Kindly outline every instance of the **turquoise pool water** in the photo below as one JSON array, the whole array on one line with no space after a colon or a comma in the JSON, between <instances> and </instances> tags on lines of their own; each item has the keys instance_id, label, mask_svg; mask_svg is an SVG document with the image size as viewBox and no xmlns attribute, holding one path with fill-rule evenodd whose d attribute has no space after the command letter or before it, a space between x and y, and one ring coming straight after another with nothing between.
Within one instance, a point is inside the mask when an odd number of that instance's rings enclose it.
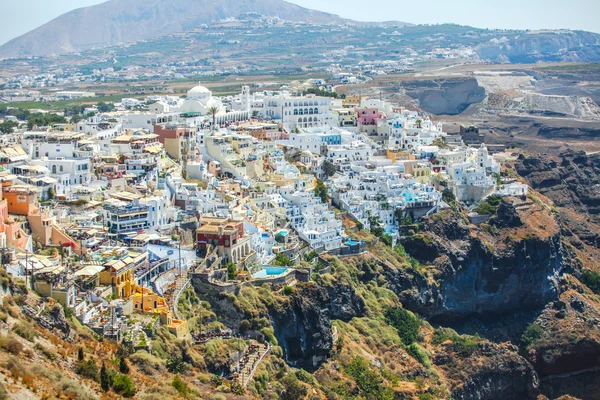
<instances>
[{"instance_id":1,"label":"turquoise pool water","mask_svg":"<svg viewBox=\"0 0 600 400\"><path fill-rule=\"evenodd\" d=\"M345 243L349 246L353 246L358 244L358 242L354 241L349 241Z\"/></svg>"},{"instance_id":2,"label":"turquoise pool water","mask_svg":"<svg viewBox=\"0 0 600 400\"><path fill-rule=\"evenodd\" d=\"M266 278L280 275L286 272L289 268L281 267L263 267L263 269L253 274L252 277L256 279L262 279Z\"/></svg>"}]
</instances>

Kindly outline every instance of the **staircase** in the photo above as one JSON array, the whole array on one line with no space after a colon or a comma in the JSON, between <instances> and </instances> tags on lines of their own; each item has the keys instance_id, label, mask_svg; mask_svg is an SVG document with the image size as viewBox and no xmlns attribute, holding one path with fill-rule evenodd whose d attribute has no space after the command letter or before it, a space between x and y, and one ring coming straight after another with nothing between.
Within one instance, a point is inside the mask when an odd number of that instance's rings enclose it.
<instances>
[{"instance_id":1,"label":"staircase","mask_svg":"<svg viewBox=\"0 0 600 400\"><path fill-rule=\"evenodd\" d=\"M250 344L239 363L239 370L234 376L234 380L238 382L244 389L252 379L259 365L271 349L269 343L264 344L253 341Z\"/></svg>"}]
</instances>

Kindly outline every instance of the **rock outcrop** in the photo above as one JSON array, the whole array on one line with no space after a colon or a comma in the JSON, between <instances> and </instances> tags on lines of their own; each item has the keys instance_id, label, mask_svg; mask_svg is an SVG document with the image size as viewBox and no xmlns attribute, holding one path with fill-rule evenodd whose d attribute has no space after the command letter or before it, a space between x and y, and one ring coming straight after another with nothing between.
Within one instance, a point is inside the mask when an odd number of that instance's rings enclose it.
<instances>
[{"instance_id":1,"label":"rock outcrop","mask_svg":"<svg viewBox=\"0 0 600 400\"><path fill-rule=\"evenodd\" d=\"M488 342L483 342L478 344L476 349L472 354L460 356L452 352L448 348L436 354L434 362L445 374L450 383L450 397L454 399L466 400L475 399L498 400L511 399L535 399L539 392L539 379L531 365L522 357L518 355L518 348L510 344L496 344Z\"/></svg>"},{"instance_id":2,"label":"rock outcrop","mask_svg":"<svg viewBox=\"0 0 600 400\"><path fill-rule=\"evenodd\" d=\"M559 207L567 207L590 215L595 222L600 222L599 213L600 215L600 155L588 155L584 152L568 151L555 158L547 155L537 155L529 157L521 157L516 166L517 173L524 178L535 189L549 198Z\"/></svg>"},{"instance_id":3,"label":"rock outcrop","mask_svg":"<svg viewBox=\"0 0 600 400\"><path fill-rule=\"evenodd\" d=\"M385 272L391 287L398 295L405 306L427 317L442 320L455 320L475 315L508 313L543 307L547 302L557 299L559 294L559 277L565 267L559 226L555 216L551 215L543 205L520 204L517 199L509 199L500 206L497 215L487 224L477 227L468 225L461 217L448 213L428 218L423 222L422 233L401 240L407 252L425 265L433 265L435 282L430 281L416 271L411 275L407 271L386 267Z\"/></svg>"},{"instance_id":4,"label":"rock outcrop","mask_svg":"<svg viewBox=\"0 0 600 400\"><path fill-rule=\"evenodd\" d=\"M486 96L485 89L479 85L477 80L473 78L457 78L453 79L401 82L400 86L405 90L407 94L413 98L418 99L420 107L427 112L438 115L455 115L460 114L464 111L472 104L478 103L484 100Z\"/></svg>"},{"instance_id":5,"label":"rock outcrop","mask_svg":"<svg viewBox=\"0 0 600 400\"><path fill-rule=\"evenodd\" d=\"M280 310L274 309L270 311L270 316L278 342L283 350L284 358L289 365L308 370L314 370L322 363L326 361L333 346L332 329L331 321L335 319L347 321L354 317L363 315L365 308L363 300L354 293L353 289L343 285L337 285L322 287L314 285L305 287L296 294L292 296L290 305Z\"/></svg>"}]
</instances>

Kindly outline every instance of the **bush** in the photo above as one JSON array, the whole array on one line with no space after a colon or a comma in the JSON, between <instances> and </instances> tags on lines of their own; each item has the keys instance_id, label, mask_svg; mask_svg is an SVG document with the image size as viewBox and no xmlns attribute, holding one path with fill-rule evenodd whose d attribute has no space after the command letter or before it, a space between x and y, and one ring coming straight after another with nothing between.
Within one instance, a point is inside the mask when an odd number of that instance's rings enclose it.
<instances>
[{"instance_id":1,"label":"bush","mask_svg":"<svg viewBox=\"0 0 600 400\"><path fill-rule=\"evenodd\" d=\"M245 391L242 385L241 385L237 382L232 382L230 387L232 395L233 394L239 396L241 396L245 394Z\"/></svg>"},{"instance_id":2,"label":"bush","mask_svg":"<svg viewBox=\"0 0 600 400\"><path fill-rule=\"evenodd\" d=\"M144 350L140 350L130 356L130 360L134 363L146 374L151 375L155 372L160 371L164 371L164 365L162 361L153 355Z\"/></svg>"},{"instance_id":3,"label":"bush","mask_svg":"<svg viewBox=\"0 0 600 400\"><path fill-rule=\"evenodd\" d=\"M40 352L47 358L52 361L56 360L58 358L57 357L56 353L55 353L38 342L34 346L34 348Z\"/></svg>"},{"instance_id":4,"label":"bush","mask_svg":"<svg viewBox=\"0 0 600 400\"><path fill-rule=\"evenodd\" d=\"M13 355L17 356L23 351L24 347L22 343L18 339L11 335L6 336L0 336L0 347Z\"/></svg>"},{"instance_id":5,"label":"bush","mask_svg":"<svg viewBox=\"0 0 600 400\"><path fill-rule=\"evenodd\" d=\"M382 242L386 245L390 247L392 246L392 242L393 240L391 235L387 234L383 234L381 237Z\"/></svg>"},{"instance_id":6,"label":"bush","mask_svg":"<svg viewBox=\"0 0 600 400\"><path fill-rule=\"evenodd\" d=\"M532 345L537 343L542 337L544 332L542 327L538 324L532 323L527 328L521 337L521 341L524 347L527 348Z\"/></svg>"},{"instance_id":7,"label":"bush","mask_svg":"<svg viewBox=\"0 0 600 400\"><path fill-rule=\"evenodd\" d=\"M284 390L280 394L279 400L292 400L303 399L306 395L308 391L306 387L297 379L295 375L288 374L279 382L284 386Z\"/></svg>"},{"instance_id":8,"label":"bush","mask_svg":"<svg viewBox=\"0 0 600 400\"><path fill-rule=\"evenodd\" d=\"M478 345L481 340L478 336L472 336L460 335L453 330L448 328L439 328L434 333L432 340L432 344L436 345L440 345L445 342L450 341L453 343L449 347L455 352L462 356L469 356L478 349Z\"/></svg>"},{"instance_id":9,"label":"bush","mask_svg":"<svg viewBox=\"0 0 600 400\"><path fill-rule=\"evenodd\" d=\"M181 358L177 357L171 357L167 360L166 364L167 370L171 373L175 374L179 374L185 372L185 368L186 368L185 364Z\"/></svg>"},{"instance_id":10,"label":"bush","mask_svg":"<svg viewBox=\"0 0 600 400\"><path fill-rule=\"evenodd\" d=\"M185 394L189 392L189 389L186 384L180 377L177 373L174 378L171 384L173 388L174 388L180 393Z\"/></svg>"},{"instance_id":11,"label":"bush","mask_svg":"<svg viewBox=\"0 0 600 400\"><path fill-rule=\"evenodd\" d=\"M84 377L96 380L98 375L98 369L95 360L90 359L78 363L76 370L78 374Z\"/></svg>"},{"instance_id":12,"label":"bush","mask_svg":"<svg viewBox=\"0 0 600 400\"><path fill-rule=\"evenodd\" d=\"M409 355L410 355L422 365L428 368L432 365L428 354L426 350L422 348L416 343L412 343L411 345L407 347L407 351Z\"/></svg>"},{"instance_id":13,"label":"bush","mask_svg":"<svg viewBox=\"0 0 600 400\"><path fill-rule=\"evenodd\" d=\"M411 313L405 309L389 308L385 314L386 321L397 330L400 337L405 345L409 345L415 342L417 338L420 325L420 321Z\"/></svg>"},{"instance_id":14,"label":"bush","mask_svg":"<svg viewBox=\"0 0 600 400\"><path fill-rule=\"evenodd\" d=\"M27 340L32 342L37 335L37 333L33 327L28 323L24 321L20 321L13 329L13 331L18 335Z\"/></svg>"},{"instance_id":15,"label":"bush","mask_svg":"<svg viewBox=\"0 0 600 400\"><path fill-rule=\"evenodd\" d=\"M283 295L288 296L290 296L294 294L295 292L294 288L286 285L283 289Z\"/></svg>"},{"instance_id":16,"label":"bush","mask_svg":"<svg viewBox=\"0 0 600 400\"><path fill-rule=\"evenodd\" d=\"M373 371L369 362L364 357L357 357L351 361L345 369L346 373L353 378L360 391L364 398L371 398L381 400L387 399L391 400L393 397L392 391L384 387L383 380L377 373Z\"/></svg>"},{"instance_id":17,"label":"bush","mask_svg":"<svg viewBox=\"0 0 600 400\"><path fill-rule=\"evenodd\" d=\"M118 375L114 378L113 389L116 393L121 395L124 397L132 397L136 394L137 390L132 380L128 376L124 375Z\"/></svg>"},{"instance_id":18,"label":"bush","mask_svg":"<svg viewBox=\"0 0 600 400\"><path fill-rule=\"evenodd\" d=\"M278 253L273 263L274 266L289 267L293 266L295 264L285 255L286 254Z\"/></svg>"},{"instance_id":19,"label":"bush","mask_svg":"<svg viewBox=\"0 0 600 400\"><path fill-rule=\"evenodd\" d=\"M586 269L582 272L581 277L581 281L596 294L600 295L600 274L594 271Z\"/></svg>"},{"instance_id":20,"label":"bush","mask_svg":"<svg viewBox=\"0 0 600 400\"><path fill-rule=\"evenodd\" d=\"M315 386L317 382L315 378L309 373L305 370L304 369L300 369L296 371L296 377L301 381L309 384Z\"/></svg>"}]
</instances>

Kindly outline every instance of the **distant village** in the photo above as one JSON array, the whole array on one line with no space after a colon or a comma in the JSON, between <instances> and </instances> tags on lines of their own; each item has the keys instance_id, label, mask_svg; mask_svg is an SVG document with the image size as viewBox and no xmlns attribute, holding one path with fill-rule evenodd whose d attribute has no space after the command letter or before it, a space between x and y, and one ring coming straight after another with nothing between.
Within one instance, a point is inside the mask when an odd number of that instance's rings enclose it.
<instances>
[{"instance_id":1,"label":"distant village","mask_svg":"<svg viewBox=\"0 0 600 400\"><path fill-rule=\"evenodd\" d=\"M177 310L178 299L187 287L234 292L239 285L287 285L310 280L320 256L326 253L341 256L364 253L366 243L350 239L340 216L350 219L361 229L375 231L396 243L401 225L439 212L457 201L471 207L491 196L527 196L528 186L501 174L501 162L512 156L496 146L486 146L477 126L465 126L452 135L445 132L443 126L422 113L401 108L382 100L360 96L340 98L311 95L297 96L288 91L253 91L245 85L237 96L215 97L208 88L201 85L190 88L185 97L155 95L143 100L123 99L107 112L90 105L79 122L54 124L48 127L29 126L12 115L4 118L15 123L14 132L0 135L0 177L2 196L0 203L0 257L9 274L22 279L27 287L58 302L101 337L147 348L152 330L163 324L178 338L190 336L190 329ZM64 92L63 96L90 97L86 94ZM473 211L469 218L484 217ZM31 316L39 315L32 304Z\"/></svg>"}]
</instances>

